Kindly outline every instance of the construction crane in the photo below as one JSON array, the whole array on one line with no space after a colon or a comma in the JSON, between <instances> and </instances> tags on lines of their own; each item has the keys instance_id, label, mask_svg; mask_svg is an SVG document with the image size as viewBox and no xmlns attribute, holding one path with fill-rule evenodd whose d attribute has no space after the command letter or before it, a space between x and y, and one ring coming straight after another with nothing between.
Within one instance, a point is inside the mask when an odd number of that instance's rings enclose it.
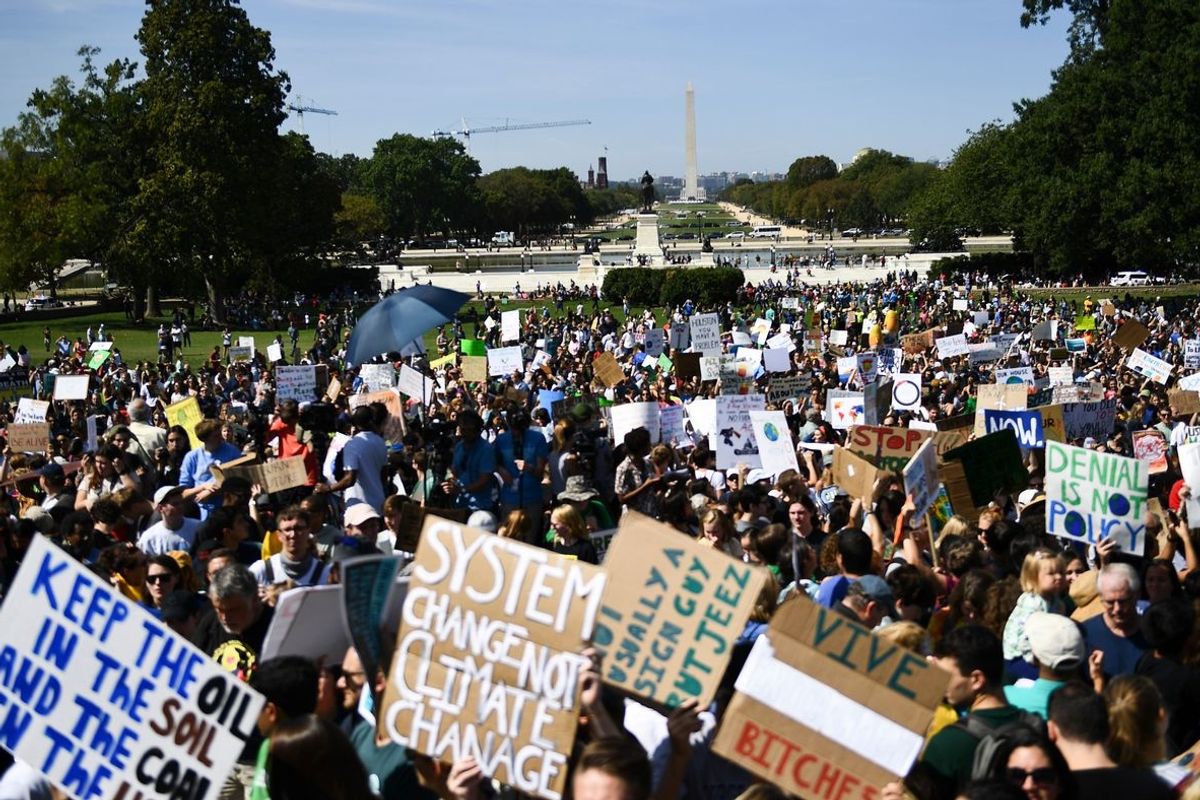
<instances>
[{"instance_id":1,"label":"construction crane","mask_svg":"<svg viewBox=\"0 0 1200 800\"><path fill-rule=\"evenodd\" d=\"M304 135L304 113L313 113L325 115L336 116L338 112L305 104L302 98L298 96L296 103L290 103L286 106L288 110L295 112L298 117L300 132Z\"/></svg>"},{"instance_id":2,"label":"construction crane","mask_svg":"<svg viewBox=\"0 0 1200 800\"><path fill-rule=\"evenodd\" d=\"M435 131L431 134L435 137L445 137L456 136L461 137L469 151L470 143L470 138L473 134L536 129L583 125L590 125L591 121L587 119L513 124L507 121L503 125L473 128L469 127L464 119L460 130L446 131Z\"/></svg>"}]
</instances>

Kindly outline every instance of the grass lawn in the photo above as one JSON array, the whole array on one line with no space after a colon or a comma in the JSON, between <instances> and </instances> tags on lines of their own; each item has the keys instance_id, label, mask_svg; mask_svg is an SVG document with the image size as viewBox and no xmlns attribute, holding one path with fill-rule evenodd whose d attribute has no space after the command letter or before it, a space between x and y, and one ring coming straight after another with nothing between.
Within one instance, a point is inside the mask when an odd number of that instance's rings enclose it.
<instances>
[{"instance_id":1,"label":"grass lawn","mask_svg":"<svg viewBox=\"0 0 1200 800\"><path fill-rule=\"evenodd\" d=\"M34 356L34 363L41 363L47 356L42 343L42 328L47 325L51 328L52 347L59 336L66 335L72 342L77 338L84 338L89 325L96 327L103 323L126 363L157 359L157 329L160 322L169 322L169 318L148 320L143 326L136 326L126 320L122 312L105 312L45 321L32 319L0 324L0 342L15 347L24 344ZM184 358L194 364L206 360L213 347L221 346L221 331L205 331L192 329L192 347L184 349ZM289 349L285 328L278 331L262 330L233 330L234 344L239 336L254 336L257 350L264 351L277 333L284 337L286 355ZM535 302L511 300L500 307L505 310L549 307L552 315L557 315L554 301L549 299ZM309 347L313 339L313 329L301 330L299 342L302 349ZM425 343L428 350L436 353L436 328L426 334ZM622 319L620 303L603 307L610 307L618 319ZM462 308L467 315L471 305L476 305L482 314L483 304L472 301ZM631 313L641 315L643 308L631 308ZM585 311L590 311L591 304L589 299L585 304ZM473 331L469 324L465 329L468 335Z\"/></svg>"},{"instance_id":2,"label":"grass lawn","mask_svg":"<svg viewBox=\"0 0 1200 800\"><path fill-rule=\"evenodd\" d=\"M715 203L684 204L670 204L660 203L655 209L659 219L659 227L663 235L671 234L675 236L690 233L697 237L701 231L708 236L717 236L736 231L748 232L752 230L751 226L743 225L729 226L729 222L736 222L735 218ZM609 241L617 240L620 236L632 236L636 228L636 222L631 221L614 231L588 232L580 235L594 236Z\"/></svg>"}]
</instances>

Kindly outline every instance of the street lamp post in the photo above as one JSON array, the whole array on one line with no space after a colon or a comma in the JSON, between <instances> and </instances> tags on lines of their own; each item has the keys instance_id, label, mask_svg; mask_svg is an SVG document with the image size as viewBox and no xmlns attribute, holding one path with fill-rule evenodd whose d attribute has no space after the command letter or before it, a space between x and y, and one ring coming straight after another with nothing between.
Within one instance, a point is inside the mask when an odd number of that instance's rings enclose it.
<instances>
[{"instance_id":1,"label":"street lamp post","mask_svg":"<svg viewBox=\"0 0 1200 800\"><path fill-rule=\"evenodd\" d=\"M829 238L832 243L833 237L833 221L834 211L832 208L828 208L826 214L827 212L827 217L829 232Z\"/></svg>"}]
</instances>

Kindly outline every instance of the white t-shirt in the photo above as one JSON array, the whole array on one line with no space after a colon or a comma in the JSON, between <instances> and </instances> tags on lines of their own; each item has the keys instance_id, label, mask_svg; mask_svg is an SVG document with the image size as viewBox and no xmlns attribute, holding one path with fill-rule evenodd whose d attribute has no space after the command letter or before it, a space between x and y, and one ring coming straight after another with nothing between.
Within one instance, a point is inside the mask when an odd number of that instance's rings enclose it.
<instances>
[{"instance_id":1,"label":"white t-shirt","mask_svg":"<svg viewBox=\"0 0 1200 800\"><path fill-rule=\"evenodd\" d=\"M342 451L344 469L356 471L356 481L343 492L347 505L357 502L365 502L381 513L386 494L382 480L382 470L388 459L387 447L382 438L374 432L359 432L352 437Z\"/></svg>"},{"instance_id":2,"label":"white t-shirt","mask_svg":"<svg viewBox=\"0 0 1200 800\"><path fill-rule=\"evenodd\" d=\"M198 520L185 517L180 528L174 531L170 530L162 520L149 527L142 533L137 542L137 548L147 555L160 555L179 550L190 552L195 543L197 533L202 523Z\"/></svg>"}]
</instances>

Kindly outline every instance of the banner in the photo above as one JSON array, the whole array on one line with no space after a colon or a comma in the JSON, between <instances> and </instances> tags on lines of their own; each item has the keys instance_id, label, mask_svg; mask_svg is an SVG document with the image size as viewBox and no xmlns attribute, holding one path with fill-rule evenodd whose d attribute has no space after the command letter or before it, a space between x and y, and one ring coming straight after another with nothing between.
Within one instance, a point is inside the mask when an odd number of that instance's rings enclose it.
<instances>
[{"instance_id":1,"label":"banner","mask_svg":"<svg viewBox=\"0 0 1200 800\"><path fill-rule=\"evenodd\" d=\"M276 402L280 403L286 400L295 400L299 403L306 403L314 401L317 396L317 383L315 366L310 365L280 366L275 368L276 390Z\"/></svg>"},{"instance_id":2,"label":"banner","mask_svg":"<svg viewBox=\"0 0 1200 800\"><path fill-rule=\"evenodd\" d=\"M784 413L780 411L751 411L750 416L753 432L758 450L762 469L773 476L777 476L789 468L799 472L799 467L794 446Z\"/></svg>"},{"instance_id":3,"label":"banner","mask_svg":"<svg viewBox=\"0 0 1200 800\"><path fill-rule=\"evenodd\" d=\"M624 513L617 534L609 543L603 565L609 576L596 626L595 643L604 653L603 681L622 691L669 710L692 698L704 709L711 702L765 582L765 570L748 565L637 512Z\"/></svg>"},{"instance_id":4,"label":"banner","mask_svg":"<svg viewBox=\"0 0 1200 800\"><path fill-rule=\"evenodd\" d=\"M472 754L486 775L522 792L551 800L560 800L566 788L567 766L579 718L578 677L587 660L578 652L592 636L605 587L606 572L584 562L434 517L427 516L403 608L396 649L378 716L378 731L393 742L448 764Z\"/></svg>"},{"instance_id":5,"label":"banner","mask_svg":"<svg viewBox=\"0 0 1200 800\"><path fill-rule=\"evenodd\" d=\"M1149 466L1139 460L1048 441L1046 449L1045 488L1047 499L1047 532L1062 538L1093 544L1105 539L1113 539L1123 552L1138 555L1144 553L1145 515L1149 480Z\"/></svg>"},{"instance_id":6,"label":"banner","mask_svg":"<svg viewBox=\"0 0 1200 800\"><path fill-rule=\"evenodd\" d=\"M724 715L712 748L715 753L795 796L806 798L876 798L878 788L906 774L922 750L925 732L949 682L949 674L920 655L881 637L838 613L801 598L781 605L765 634L758 637L735 685L736 692Z\"/></svg>"},{"instance_id":7,"label":"banner","mask_svg":"<svg viewBox=\"0 0 1200 800\"><path fill-rule=\"evenodd\" d=\"M983 411L986 433L990 434L1005 428L1012 429L1022 450L1045 447L1046 437L1041 413L1036 410L1001 410L987 409Z\"/></svg>"},{"instance_id":8,"label":"banner","mask_svg":"<svg viewBox=\"0 0 1200 800\"><path fill-rule=\"evenodd\" d=\"M35 536L0 610L5 626L0 652L0 745L76 798L183 797L214 800L252 733L264 699L235 675L180 636L42 536Z\"/></svg>"},{"instance_id":9,"label":"banner","mask_svg":"<svg viewBox=\"0 0 1200 800\"><path fill-rule=\"evenodd\" d=\"M761 394L719 395L715 404L716 424L716 435L715 439L716 469L721 470L734 469L743 464L752 469L762 467L749 412L765 410L765 397Z\"/></svg>"},{"instance_id":10,"label":"banner","mask_svg":"<svg viewBox=\"0 0 1200 800\"><path fill-rule=\"evenodd\" d=\"M719 317L715 312L705 314L695 314L690 318L689 323L691 338L691 349L705 356L718 356L721 352L721 339L719 327Z\"/></svg>"}]
</instances>

